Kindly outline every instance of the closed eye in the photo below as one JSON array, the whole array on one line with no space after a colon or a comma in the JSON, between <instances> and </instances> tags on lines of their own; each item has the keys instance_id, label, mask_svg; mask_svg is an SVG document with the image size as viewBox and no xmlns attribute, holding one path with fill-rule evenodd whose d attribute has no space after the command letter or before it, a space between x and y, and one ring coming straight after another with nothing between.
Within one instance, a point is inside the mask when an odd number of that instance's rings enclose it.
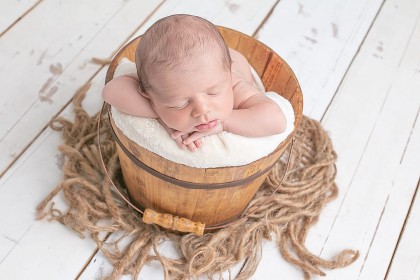
<instances>
[{"instance_id":1,"label":"closed eye","mask_svg":"<svg viewBox=\"0 0 420 280\"><path fill-rule=\"evenodd\" d=\"M189 102L190 101L186 101L185 103L180 106L169 106L169 108L174 109L181 109L187 106Z\"/></svg>"},{"instance_id":2,"label":"closed eye","mask_svg":"<svg viewBox=\"0 0 420 280\"><path fill-rule=\"evenodd\" d=\"M221 92L222 91L218 91L216 92L212 92L208 93L208 95L213 96L219 95Z\"/></svg>"}]
</instances>

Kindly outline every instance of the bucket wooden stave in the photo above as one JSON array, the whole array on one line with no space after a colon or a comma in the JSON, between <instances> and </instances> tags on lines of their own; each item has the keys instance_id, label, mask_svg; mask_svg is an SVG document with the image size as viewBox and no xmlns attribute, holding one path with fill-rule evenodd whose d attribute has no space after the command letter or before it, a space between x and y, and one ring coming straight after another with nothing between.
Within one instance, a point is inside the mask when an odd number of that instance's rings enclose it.
<instances>
[{"instance_id":1,"label":"bucket wooden stave","mask_svg":"<svg viewBox=\"0 0 420 280\"><path fill-rule=\"evenodd\" d=\"M270 154L249 164L241 166L214 168L195 168L170 161L141 147L129 139L124 134L115 124L111 116L110 121L118 142L117 149L124 180L132 202L140 208L150 208L160 212L171 214L210 225L219 224L240 215L266 178L270 168L279 158L296 133L302 114L303 101L300 86L293 72L284 60L269 48L257 40L237 31L222 27L218 27L221 33L229 47L237 50L245 56L260 76L267 91L273 91L280 94L291 102L295 115L295 127L293 132ZM110 81L120 60L125 57L134 62L136 47L141 38L137 37L118 52L111 63L106 76L106 82ZM154 172L145 170L143 164Z\"/></svg>"}]
</instances>

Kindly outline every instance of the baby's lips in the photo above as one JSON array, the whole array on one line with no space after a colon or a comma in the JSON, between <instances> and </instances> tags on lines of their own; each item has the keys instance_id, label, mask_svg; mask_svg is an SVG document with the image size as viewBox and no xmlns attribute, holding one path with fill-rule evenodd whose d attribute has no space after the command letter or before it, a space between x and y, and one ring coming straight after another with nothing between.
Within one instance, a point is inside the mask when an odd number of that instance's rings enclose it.
<instances>
[{"instance_id":1,"label":"baby's lips","mask_svg":"<svg viewBox=\"0 0 420 280\"><path fill-rule=\"evenodd\" d=\"M213 128L217 126L217 120L213 120L209 122L204 124L197 125L196 128L200 131L208 130Z\"/></svg>"}]
</instances>

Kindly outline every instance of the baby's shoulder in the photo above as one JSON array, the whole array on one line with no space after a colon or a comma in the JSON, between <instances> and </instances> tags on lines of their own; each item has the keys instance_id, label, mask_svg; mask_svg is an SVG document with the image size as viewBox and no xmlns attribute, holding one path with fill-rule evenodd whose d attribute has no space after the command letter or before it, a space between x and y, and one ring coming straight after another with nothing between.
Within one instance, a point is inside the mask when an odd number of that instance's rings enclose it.
<instances>
[{"instance_id":1,"label":"baby's shoulder","mask_svg":"<svg viewBox=\"0 0 420 280\"><path fill-rule=\"evenodd\" d=\"M247 60L241 53L234 49L230 48L229 47L229 51L232 61L237 63L241 63L248 64L248 62Z\"/></svg>"},{"instance_id":2,"label":"baby's shoulder","mask_svg":"<svg viewBox=\"0 0 420 280\"><path fill-rule=\"evenodd\" d=\"M262 92L253 84L245 80L238 80L233 86L234 103L234 107L235 109L239 108L241 104L252 96L258 94L262 94Z\"/></svg>"},{"instance_id":3,"label":"baby's shoulder","mask_svg":"<svg viewBox=\"0 0 420 280\"><path fill-rule=\"evenodd\" d=\"M249 80L247 81L252 81L252 75L250 71L250 65L247 60L242 54L235 50L229 48L232 61L232 68L231 66L232 73L242 77L244 79Z\"/></svg>"},{"instance_id":4,"label":"baby's shoulder","mask_svg":"<svg viewBox=\"0 0 420 280\"><path fill-rule=\"evenodd\" d=\"M234 105L234 109L236 109L240 108L243 103L251 97L258 94L263 94L255 85L255 83L251 82L240 77L234 78L235 74L232 74L233 86Z\"/></svg>"},{"instance_id":5,"label":"baby's shoulder","mask_svg":"<svg viewBox=\"0 0 420 280\"><path fill-rule=\"evenodd\" d=\"M237 51L229 48L231 54L232 62L232 80L234 99L234 108L238 108L242 103L252 96L256 94L262 94L255 85L253 77L250 69L251 66L243 55Z\"/></svg>"},{"instance_id":6,"label":"baby's shoulder","mask_svg":"<svg viewBox=\"0 0 420 280\"><path fill-rule=\"evenodd\" d=\"M242 54L235 50L229 48L232 60L232 65L231 69L233 81L234 84L239 81L244 80L252 84L254 82L253 79L251 71L250 65L247 60Z\"/></svg>"}]
</instances>

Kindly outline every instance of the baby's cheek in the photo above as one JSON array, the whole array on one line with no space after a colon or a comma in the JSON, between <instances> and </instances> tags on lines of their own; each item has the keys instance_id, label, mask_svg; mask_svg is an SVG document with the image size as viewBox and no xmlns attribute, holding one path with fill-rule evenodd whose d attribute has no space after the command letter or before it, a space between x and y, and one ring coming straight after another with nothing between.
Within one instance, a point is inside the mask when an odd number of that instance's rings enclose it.
<instances>
[{"instance_id":1,"label":"baby's cheek","mask_svg":"<svg viewBox=\"0 0 420 280\"><path fill-rule=\"evenodd\" d=\"M221 108L222 113L223 111L223 117L227 118L227 116L228 118L233 110L234 104L234 102L233 97L229 97L225 99L223 103L222 101Z\"/></svg>"},{"instance_id":2,"label":"baby's cheek","mask_svg":"<svg viewBox=\"0 0 420 280\"><path fill-rule=\"evenodd\" d=\"M179 112L173 112L175 113L170 113L165 115L165 116L166 117L161 119L170 127L179 131L187 132L188 129L190 129L190 125L187 118L182 114Z\"/></svg>"}]
</instances>

